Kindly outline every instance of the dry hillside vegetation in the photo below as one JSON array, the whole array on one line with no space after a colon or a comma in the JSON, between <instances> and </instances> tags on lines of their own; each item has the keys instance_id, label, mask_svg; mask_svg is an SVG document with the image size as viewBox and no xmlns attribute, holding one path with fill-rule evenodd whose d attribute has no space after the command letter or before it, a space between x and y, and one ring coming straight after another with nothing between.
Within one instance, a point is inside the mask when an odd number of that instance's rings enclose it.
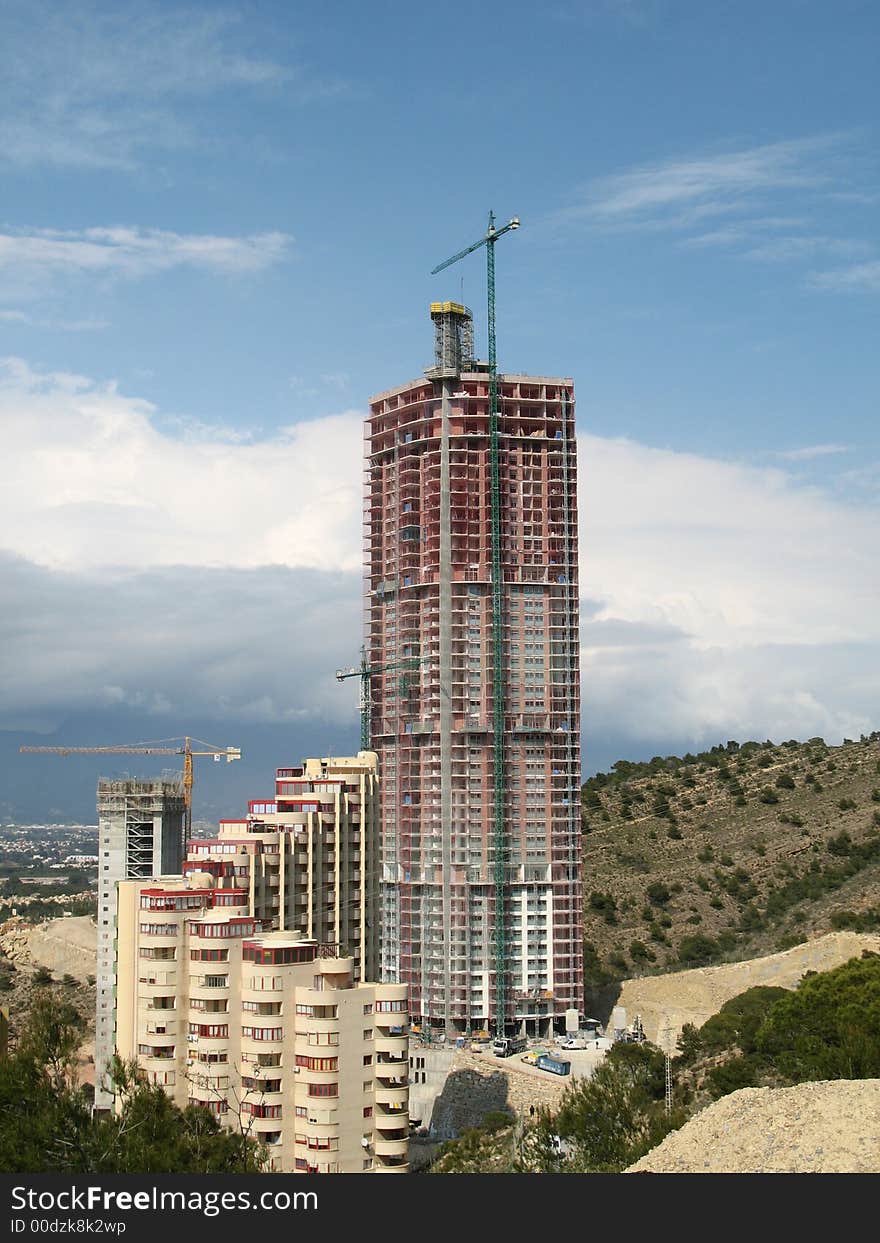
<instances>
[{"instance_id":1,"label":"dry hillside vegetation","mask_svg":"<svg viewBox=\"0 0 880 1243\"><path fill-rule=\"evenodd\" d=\"M847 928L861 932L880 931L880 734L875 734L831 748L818 738L805 742L727 744L701 754L655 759L645 765L619 761L608 774L599 774L585 782L582 793L587 994L623 977L748 958L791 947L815 933Z\"/></svg>"}]
</instances>

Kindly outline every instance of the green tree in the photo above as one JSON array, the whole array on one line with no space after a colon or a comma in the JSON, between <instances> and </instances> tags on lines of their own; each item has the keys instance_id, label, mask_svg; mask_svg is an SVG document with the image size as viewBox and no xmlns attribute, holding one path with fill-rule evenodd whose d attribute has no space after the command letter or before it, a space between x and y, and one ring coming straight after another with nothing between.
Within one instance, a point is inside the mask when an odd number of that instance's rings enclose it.
<instances>
[{"instance_id":1,"label":"green tree","mask_svg":"<svg viewBox=\"0 0 880 1243\"><path fill-rule=\"evenodd\" d=\"M667 1116L665 1109L665 1058L654 1046L618 1044L614 1047L590 1079L579 1078L566 1088L558 1113L544 1116L539 1125L547 1132L561 1137L568 1145L568 1156L556 1166L563 1172L617 1172L636 1161L685 1120L680 1109Z\"/></svg>"},{"instance_id":2,"label":"green tree","mask_svg":"<svg viewBox=\"0 0 880 1243\"><path fill-rule=\"evenodd\" d=\"M116 1062L111 1070L121 1102L119 1111L107 1117L92 1117L89 1094L76 1081L76 1055L82 1036L82 1022L75 1009L44 990L36 993L16 1048L0 1065L0 1172L55 1173L217 1173L258 1172L266 1161L262 1146L238 1132L223 1130L211 1112L200 1106L178 1109L160 1087L149 1085L135 1065Z\"/></svg>"},{"instance_id":3,"label":"green tree","mask_svg":"<svg viewBox=\"0 0 880 1243\"><path fill-rule=\"evenodd\" d=\"M880 1078L880 956L866 951L860 959L853 959L834 970L805 977L796 990L777 1001L758 1031L755 1042L758 1051L771 1058L779 1070L794 1082L825 1079Z\"/></svg>"}]
</instances>

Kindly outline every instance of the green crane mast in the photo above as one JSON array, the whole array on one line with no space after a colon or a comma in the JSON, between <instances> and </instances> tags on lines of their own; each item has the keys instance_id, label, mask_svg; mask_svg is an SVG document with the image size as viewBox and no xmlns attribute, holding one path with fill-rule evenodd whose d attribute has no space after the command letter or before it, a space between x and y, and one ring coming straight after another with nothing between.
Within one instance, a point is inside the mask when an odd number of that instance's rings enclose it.
<instances>
[{"instance_id":1,"label":"green crane mast","mask_svg":"<svg viewBox=\"0 0 880 1243\"><path fill-rule=\"evenodd\" d=\"M496 984L495 1035L504 1036L507 1008L507 958L505 904L507 845L504 810L504 754L503 741L505 708L503 678L503 593L501 555L501 519L498 392L495 319L495 244L498 238L520 226L520 218L514 217L505 225L496 230L494 213L490 211L487 232L481 239L435 267L430 275L438 273L484 245L487 252L487 286L489 377L492 605L493 691L493 731L494 829L495 864L494 869L495 909L494 941Z\"/></svg>"},{"instance_id":2,"label":"green crane mast","mask_svg":"<svg viewBox=\"0 0 880 1243\"><path fill-rule=\"evenodd\" d=\"M372 705L371 680L373 676L388 671L399 669L417 669L422 659L415 657L377 666L370 666L367 661L366 648L361 648L361 666L337 670L335 677L340 682L351 677L359 677L361 681L360 696L360 708L361 726L360 749L366 751L370 749L371 728L370 723ZM400 693L406 695L408 688L407 674L401 676Z\"/></svg>"}]
</instances>

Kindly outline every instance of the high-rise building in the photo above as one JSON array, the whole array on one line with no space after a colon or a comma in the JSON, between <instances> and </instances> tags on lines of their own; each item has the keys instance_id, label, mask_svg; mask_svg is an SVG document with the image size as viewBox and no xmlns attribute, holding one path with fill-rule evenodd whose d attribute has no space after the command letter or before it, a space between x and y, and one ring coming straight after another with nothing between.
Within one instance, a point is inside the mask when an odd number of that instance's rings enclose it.
<instances>
[{"instance_id":1,"label":"high-rise building","mask_svg":"<svg viewBox=\"0 0 880 1243\"><path fill-rule=\"evenodd\" d=\"M541 1035L569 1009L583 1010L580 830L580 727L577 488L573 381L565 378L499 374L497 437L491 434L489 368L473 359L472 314L457 303L434 303L435 363L423 375L373 397L365 429L365 660L373 674L370 689L370 745L379 755L381 783L383 977L409 984L412 1015L451 1032L515 1025ZM493 555L502 567L498 592L492 580Z\"/></svg>"},{"instance_id":2,"label":"high-rise building","mask_svg":"<svg viewBox=\"0 0 880 1243\"><path fill-rule=\"evenodd\" d=\"M379 978L379 781L375 754L361 751L357 756L306 759L301 766L277 769L274 798L250 801L247 817L220 820L218 838L189 841L184 871L234 867L248 877L249 911L273 929L294 930L321 942L340 945L352 956L356 980L374 980Z\"/></svg>"},{"instance_id":3,"label":"high-rise building","mask_svg":"<svg viewBox=\"0 0 880 1243\"><path fill-rule=\"evenodd\" d=\"M161 1086L182 1109L195 1102L214 1112L222 1124L266 1144L270 1170L292 1173L406 1172L408 1168L408 1011L406 986L356 982L352 957L293 931L261 932L260 921L247 914L248 895L236 875L218 875L214 869L146 881L122 881L119 886L117 1046L120 1057L137 1060L151 1083Z\"/></svg>"},{"instance_id":4,"label":"high-rise building","mask_svg":"<svg viewBox=\"0 0 880 1243\"><path fill-rule=\"evenodd\" d=\"M96 987L95 1108L112 1109L114 1098L106 1083L106 1073L115 1045L115 1012L116 978L115 948L117 929L116 889L118 882L126 879L151 877L180 871L184 853L185 814L183 781L179 777L169 780L101 779L97 789L97 807L99 826L98 911Z\"/></svg>"},{"instance_id":5,"label":"high-rise building","mask_svg":"<svg viewBox=\"0 0 880 1243\"><path fill-rule=\"evenodd\" d=\"M351 957L354 981L379 978L378 852L379 844L377 756L363 751L356 756L306 759L301 766L277 769L273 798L251 801L246 818L221 821L217 838L183 840L183 788L180 782L101 781L98 792L100 869L96 1041L96 1106L112 1108L113 1099L105 1072L116 1045L117 949L117 885L120 880L201 873L211 875L226 889L218 904L239 906L239 914L254 918L259 929L296 932Z\"/></svg>"}]
</instances>

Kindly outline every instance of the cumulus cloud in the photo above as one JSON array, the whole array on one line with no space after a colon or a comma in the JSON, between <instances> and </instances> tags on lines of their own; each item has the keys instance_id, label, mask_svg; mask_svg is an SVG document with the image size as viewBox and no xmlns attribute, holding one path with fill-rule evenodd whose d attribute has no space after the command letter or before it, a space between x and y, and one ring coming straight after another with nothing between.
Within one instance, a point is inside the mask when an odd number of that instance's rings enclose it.
<instances>
[{"instance_id":1,"label":"cumulus cloud","mask_svg":"<svg viewBox=\"0 0 880 1243\"><path fill-rule=\"evenodd\" d=\"M182 704L201 715L284 722L297 713L352 713L351 694L340 698L331 671L354 660L360 633L361 411L301 422L268 440L237 439L205 427L171 435L149 404L73 374L37 375L23 361L6 361L0 396L6 451L0 471L2 577L11 605L3 616L6 672L0 684L0 721L8 726L80 707L122 704L161 716ZM762 468L582 434L579 439L584 722L588 754L612 740L619 755L649 740L682 740L694 745L737 737L853 736L877 727L880 657L880 585L876 571L877 504L851 505L803 482L786 467Z\"/></svg>"},{"instance_id":2,"label":"cumulus cloud","mask_svg":"<svg viewBox=\"0 0 880 1243\"><path fill-rule=\"evenodd\" d=\"M6 360L0 371L0 414L9 450L0 466L5 520L2 545L21 556L55 569L84 570L113 565L146 568L181 564L246 568L267 565L351 570L360 567L362 414L358 411L294 424L274 440L242 444L209 430L177 439L158 431L150 404L70 374L38 375L20 360Z\"/></svg>"}]
</instances>

